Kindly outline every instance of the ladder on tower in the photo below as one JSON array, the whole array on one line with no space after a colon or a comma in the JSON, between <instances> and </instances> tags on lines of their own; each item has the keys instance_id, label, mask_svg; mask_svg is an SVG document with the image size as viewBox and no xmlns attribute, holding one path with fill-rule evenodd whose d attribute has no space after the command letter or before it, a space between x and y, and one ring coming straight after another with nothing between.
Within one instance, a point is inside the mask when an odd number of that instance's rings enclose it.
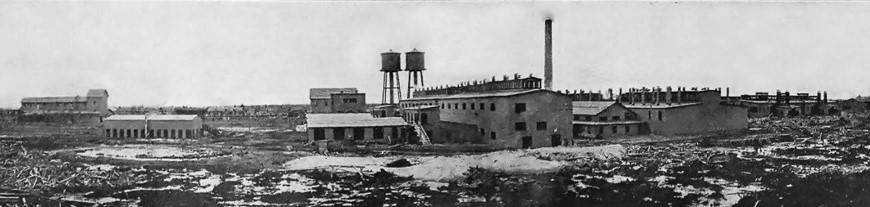
<instances>
[{"instance_id":1,"label":"ladder on tower","mask_svg":"<svg viewBox=\"0 0 870 207\"><path fill-rule=\"evenodd\" d=\"M429 138L429 137L422 126L419 122L412 122L412 124L416 133L419 135L421 144L426 145L430 145L432 144L430 139Z\"/></svg>"}]
</instances>

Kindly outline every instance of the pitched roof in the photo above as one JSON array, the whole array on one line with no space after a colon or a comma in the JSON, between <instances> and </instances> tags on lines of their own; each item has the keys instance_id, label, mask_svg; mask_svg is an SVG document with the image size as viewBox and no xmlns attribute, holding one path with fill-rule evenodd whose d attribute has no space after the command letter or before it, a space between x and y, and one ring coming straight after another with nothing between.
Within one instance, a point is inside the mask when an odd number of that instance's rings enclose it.
<instances>
[{"instance_id":1,"label":"pitched roof","mask_svg":"<svg viewBox=\"0 0 870 207\"><path fill-rule=\"evenodd\" d=\"M86 96L89 97L108 97L108 93L106 89L92 89L90 90L89 90Z\"/></svg>"},{"instance_id":2,"label":"pitched roof","mask_svg":"<svg viewBox=\"0 0 870 207\"><path fill-rule=\"evenodd\" d=\"M311 88L310 91L310 99L330 99L330 95L336 93L357 93L357 89L355 88Z\"/></svg>"},{"instance_id":3,"label":"pitched roof","mask_svg":"<svg viewBox=\"0 0 870 207\"><path fill-rule=\"evenodd\" d=\"M130 121L141 120L145 120L147 116L147 120L170 121L185 121L194 120L198 115L113 115L105 119L106 121L113 120L121 120Z\"/></svg>"},{"instance_id":4,"label":"pitched roof","mask_svg":"<svg viewBox=\"0 0 870 207\"><path fill-rule=\"evenodd\" d=\"M613 101L572 101L573 107L572 113L575 115L596 115L604 111L611 106L618 104Z\"/></svg>"},{"instance_id":5,"label":"pitched roof","mask_svg":"<svg viewBox=\"0 0 870 207\"><path fill-rule=\"evenodd\" d=\"M330 113L326 114L306 114L309 129L310 128L339 127L369 127L392 126L404 126L408 124L401 117L396 117L374 118L371 114L365 113Z\"/></svg>"},{"instance_id":6,"label":"pitched roof","mask_svg":"<svg viewBox=\"0 0 870 207\"><path fill-rule=\"evenodd\" d=\"M466 93L443 95L436 95L420 97L415 97L403 100L402 101L424 100L441 99L454 99L477 98L502 97L506 97L531 93L543 91L548 92L557 93L555 92L543 89L524 89L522 90L511 90L499 91L476 93Z\"/></svg>"},{"instance_id":7,"label":"pitched roof","mask_svg":"<svg viewBox=\"0 0 870 207\"><path fill-rule=\"evenodd\" d=\"M87 102L86 97L77 96L74 96L70 97L27 97L23 98L21 102L24 103L68 103L83 102Z\"/></svg>"}]
</instances>

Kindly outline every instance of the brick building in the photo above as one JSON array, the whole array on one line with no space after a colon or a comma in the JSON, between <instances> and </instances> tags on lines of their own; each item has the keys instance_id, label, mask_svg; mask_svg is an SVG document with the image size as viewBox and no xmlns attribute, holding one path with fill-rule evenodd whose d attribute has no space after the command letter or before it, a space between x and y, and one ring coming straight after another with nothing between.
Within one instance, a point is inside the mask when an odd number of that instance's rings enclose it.
<instances>
[{"instance_id":1,"label":"brick building","mask_svg":"<svg viewBox=\"0 0 870 207\"><path fill-rule=\"evenodd\" d=\"M114 138L199 138L202 132L202 119L195 115L114 115L105 119L103 123L101 132L105 137Z\"/></svg>"},{"instance_id":2,"label":"brick building","mask_svg":"<svg viewBox=\"0 0 870 207\"><path fill-rule=\"evenodd\" d=\"M109 115L107 100L109 95L105 89L92 89L87 92L86 96L45 97L26 97L21 100L21 115L18 121L27 122L45 122L68 123L97 123L102 122L103 118Z\"/></svg>"}]
</instances>

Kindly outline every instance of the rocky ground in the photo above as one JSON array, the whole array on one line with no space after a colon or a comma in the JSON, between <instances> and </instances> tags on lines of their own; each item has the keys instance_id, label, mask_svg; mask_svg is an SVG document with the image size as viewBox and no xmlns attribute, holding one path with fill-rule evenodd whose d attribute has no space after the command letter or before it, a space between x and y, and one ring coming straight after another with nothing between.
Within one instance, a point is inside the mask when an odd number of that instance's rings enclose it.
<instances>
[{"instance_id":1,"label":"rocky ground","mask_svg":"<svg viewBox=\"0 0 870 207\"><path fill-rule=\"evenodd\" d=\"M108 140L89 136L86 130L70 126L4 127L0 137L0 205L13 206L103 205L110 206L501 206L870 206L870 192L864 189L870 184L870 128L867 114L848 114L843 116L810 117L751 120L751 129L745 134L666 139L654 138L641 142L602 142L586 147L565 147L483 152L476 150L445 153L420 152L413 146L317 155L304 142L300 133L289 132L286 128L229 125L214 127L221 136L192 140Z\"/></svg>"}]
</instances>

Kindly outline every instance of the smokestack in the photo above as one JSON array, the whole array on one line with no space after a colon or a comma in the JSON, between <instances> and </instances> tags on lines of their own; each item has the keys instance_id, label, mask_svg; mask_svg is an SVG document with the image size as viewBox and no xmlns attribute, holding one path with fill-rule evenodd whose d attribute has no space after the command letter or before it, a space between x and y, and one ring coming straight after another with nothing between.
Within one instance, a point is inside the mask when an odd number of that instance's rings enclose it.
<instances>
[{"instance_id":1,"label":"smokestack","mask_svg":"<svg viewBox=\"0 0 870 207\"><path fill-rule=\"evenodd\" d=\"M550 90L552 89L552 31L552 24L553 20L549 18L545 20L545 49L544 84L545 89Z\"/></svg>"}]
</instances>

